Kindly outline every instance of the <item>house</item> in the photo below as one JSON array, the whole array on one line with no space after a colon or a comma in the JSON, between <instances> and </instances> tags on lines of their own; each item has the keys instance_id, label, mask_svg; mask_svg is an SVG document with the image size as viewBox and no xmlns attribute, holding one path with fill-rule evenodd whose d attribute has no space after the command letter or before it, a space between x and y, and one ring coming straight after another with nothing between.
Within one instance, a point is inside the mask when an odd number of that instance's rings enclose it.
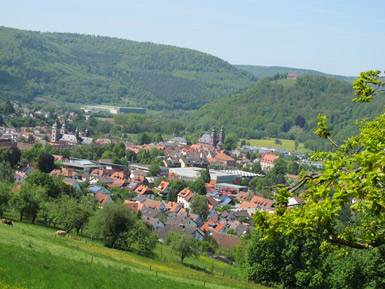
<instances>
[{"instance_id":1,"label":"house","mask_svg":"<svg viewBox=\"0 0 385 289\"><path fill-rule=\"evenodd\" d=\"M213 232L211 236L214 238L219 247L223 247L231 249L232 248L240 245L241 241L240 238L234 235L226 234L225 233Z\"/></svg>"},{"instance_id":2,"label":"house","mask_svg":"<svg viewBox=\"0 0 385 289\"><path fill-rule=\"evenodd\" d=\"M166 205L166 208L169 213L173 213L177 214L181 208L180 207L178 203L169 201ZM169 214L168 214L169 216L171 215Z\"/></svg>"},{"instance_id":3,"label":"house","mask_svg":"<svg viewBox=\"0 0 385 289\"><path fill-rule=\"evenodd\" d=\"M177 201L183 208L187 208L190 209L190 202L193 197L195 194L191 191L188 189L186 188L179 192L177 196Z\"/></svg>"},{"instance_id":4,"label":"house","mask_svg":"<svg viewBox=\"0 0 385 289\"><path fill-rule=\"evenodd\" d=\"M289 197L288 200L288 206L291 207L299 206L303 204L304 200L305 199L295 196L293 197Z\"/></svg>"},{"instance_id":5,"label":"house","mask_svg":"<svg viewBox=\"0 0 385 289\"><path fill-rule=\"evenodd\" d=\"M257 210L258 205L255 203L250 202L246 201L243 201L238 208L238 209L247 211L250 216L253 216Z\"/></svg>"},{"instance_id":6,"label":"house","mask_svg":"<svg viewBox=\"0 0 385 289\"><path fill-rule=\"evenodd\" d=\"M154 230L161 229L159 228L163 228L165 227L163 223L158 219L156 218L146 216L142 216L142 219L145 223L150 224L153 226Z\"/></svg>"},{"instance_id":7,"label":"house","mask_svg":"<svg viewBox=\"0 0 385 289\"><path fill-rule=\"evenodd\" d=\"M208 204L213 206L216 207L218 206L218 202L213 198L211 196L207 196L206 199Z\"/></svg>"},{"instance_id":8,"label":"house","mask_svg":"<svg viewBox=\"0 0 385 289\"><path fill-rule=\"evenodd\" d=\"M107 194L111 195L111 192L105 188L101 186L97 185L94 185L88 188L88 192L94 195L96 195L98 193Z\"/></svg>"},{"instance_id":9,"label":"house","mask_svg":"<svg viewBox=\"0 0 385 289\"><path fill-rule=\"evenodd\" d=\"M27 179L27 174L23 172L19 171L16 171L14 174L14 182L17 184L24 184L25 182L26 177Z\"/></svg>"},{"instance_id":10,"label":"house","mask_svg":"<svg viewBox=\"0 0 385 289\"><path fill-rule=\"evenodd\" d=\"M113 187L120 188L124 187L126 183L125 180L115 179L112 184L109 184L108 187Z\"/></svg>"},{"instance_id":11,"label":"house","mask_svg":"<svg viewBox=\"0 0 385 289\"><path fill-rule=\"evenodd\" d=\"M298 74L294 73L288 73L287 75L287 79L292 80L297 80L299 76Z\"/></svg>"},{"instance_id":12,"label":"house","mask_svg":"<svg viewBox=\"0 0 385 289\"><path fill-rule=\"evenodd\" d=\"M198 224L192 219L188 217L185 215L179 215L177 216L169 217L167 221L165 222L166 226L173 225L182 225L186 226L199 228Z\"/></svg>"},{"instance_id":13,"label":"house","mask_svg":"<svg viewBox=\"0 0 385 289\"><path fill-rule=\"evenodd\" d=\"M111 197L111 194L100 193L96 193L95 196L96 199L99 204L100 207L102 207L106 204L108 203L112 203L113 201Z\"/></svg>"},{"instance_id":14,"label":"house","mask_svg":"<svg viewBox=\"0 0 385 289\"><path fill-rule=\"evenodd\" d=\"M212 206L213 205L208 205L209 209L209 212L207 218L210 218L212 216L218 216L218 215L216 211L216 207Z\"/></svg>"},{"instance_id":15,"label":"house","mask_svg":"<svg viewBox=\"0 0 385 289\"><path fill-rule=\"evenodd\" d=\"M254 227L253 227L246 223L246 224L235 221L237 222L230 223L229 225L229 229L233 229L237 234L239 236L243 236L247 234L251 234L252 230L253 232Z\"/></svg>"},{"instance_id":16,"label":"house","mask_svg":"<svg viewBox=\"0 0 385 289\"><path fill-rule=\"evenodd\" d=\"M148 198L143 204L145 207L153 209L162 211L163 212L167 211L167 209L164 203Z\"/></svg>"},{"instance_id":17,"label":"house","mask_svg":"<svg viewBox=\"0 0 385 289\"><path fill-rule=\"evenodd\" d=\"M159 210L155 209L148 208L143 205L143 206L140 211L142 215L143 216L155 218L160 220L164 225L167 220L168 220L168 216L163 212Z\"/></svg>"},{"instance_id":18,"label":"house","mask_svg":"<svg viewBox=\"0 0 385 289\"><path fill-rule=\"evenodd\" d=\"M260 161L261 169L264 171L271 171L274 166L274 161L280 157L273 154L267 153L269 154L263 154L261 159Z\"/></svg>"},{"instance_id":19,"label":"house","mask_svg":"<svg viewBox=\"0 0 385 289\"><path fill-rule=\"evenodd\" d=\"M146 196L142 195L138 195L136 196L130 200L136 202L143 204L144 204L144 203L148 198Z\"/></svg>"},{"instance_id":20,"label":"house","mask_svg":"<svg viewBox=\"0 0 385 289\"><path fill-rule=\"evenodd\" d=\"M260 211L265 210L263 211L272 210L274 209L273 204L274 204L274 200L272 200L257 196L255 196L251 199L251 203L257 204L257 209Z\"/></svg>"},{"instance_id":21,"label":"house","mask_svg":"<svg viewBox=\"0 0 385 289\"><path fill-rule=\"evenodd\" d=\"M236 167L236 160L230 156L222 152L219 153L214 157L215 161L221 164L222 164L223 167Z\"/></svg>"},{"instance_id":22,"label":"house","mask_svg":"<svg viewBox=\"0 0 385 289\"><path fill-rule=\"evenodd\" d=\"M116 179L126 181L128 179L128 175L124 172L115 172L111 174L110 178L116 180Z\"/></svg>"},{"instance_id":23,"label":"house","mask_svg":"<svg viewBox=\"0 0 385 289\"><path fill-rule=\"evenodd\" d=\"M220 223L219 224L212 221L207 221L200 229L204 232L206 232L210 234L210 235L214 232L218 232L223 233L228 230L227 229L225 225Z\"/></svg>"},{"instance_id":24,"label":"house","mask_svg":"<svg viewBox=\"0 0 385 289\"><path fill-rule=\"evenodd\" d=\"M126 186L127 191L128 190L131 191L135 191L140 185L139 183L132 181Z\"/></svg>"},{"instance_id":25,"label":"house","mask_svg":"<svg viewBox=\"0 0 385 289\"><path fill-rule=\"evenodd\" d=\"M110 178L106 176L91 176L89 183L91 184L95 184L99 182L99 183L103 183L108 185L113 183L115 181Z\"/></svg>"},{"instance_id":26,"label":"house","mask_svg":"<svg viewBox=\"0 0 385 289\"><path fill-rule=\"evenodd\" d=\"M140 186L136 188L135 192L140 195L146 196L148 198L154 199L155 197L155 195L151 188L145 185L140 185Z\"/></svg>"},{"instance_id":27,"label":"house","mask_svg":"<svg viewBox=\"0 0 385 289\"><path fill-rule=\"evenodd\" d=\"M171 190L171 186L169 182L163 181L161 181L158 187L157 186L158 192L159 194L163 195L167 195L169 194Z\"/></svg>"},{"instance_id":28,"label":"house","mask_svg":"<svg viewBox=\"0 0 385 289\"><path fill-rule=\"evenodd\" d=\"M77 181L77 180L71 178L65 177L63 180L64 183L71 186L76 190L80 192L82 191L82 190L78 182Z\"/></svg>"},{"instance_id":29,"label":"house","mask_svg":"<svg viewBox=\"0 0 385 289\"><path fill-rule=\"evenodd\" d=\"M141 203L129 200L125 200L123 203L124 206L134 210L136 213L141 210L144 205Z\"/></svg>"},{"instance_id":30,"label":"house","mask_svg":"<svg viewBox=\"0 0 385 289\"><path fill-rule=\"evenodd\" d=\"M224 194L219 198L219 204L217 205L222 206L232 203L233 203L232 199L228 196Z\"/></svg>"},{"instance_id":31,"label":"house","mask_svg":"<svg viewBox=\"0 0 385 289\"><path fill-rule=\"evenodd\" d=\"M250 219L250 215L249 215L248 211L244 210L239 210L241 211L233 211L229 212L229 213L226 217L227 221L230 222L235 222L239 220L242 217L249 219Z\"/></svg>"},{"instance_id":32,"label":"house","mask_svg":"<svg viewBox=\"0 0 385 289\"><path fill-rule=\"evenodd\" d=\"M242 203L243 201L247 200L248 196L249 198L249 193L247 192L241 192L243 191L239 192L236 198L236 200L237 200Z\"/></svg>"},{"instance_id":33,"label":"house","mask_svg":"<svg viewBox=\"0 0 385 289\"><path fill-rule=\"evenodd\" d=\"M156 230L156 234L157 234L160 240L164 240L168 234L172 232L177 233L181 231L185 233L185 234L189 236L193 236L196 239L203 241L204 236L205 234L199 228L195 227L186 226L177 224L173 225L168 225L163 228Z\"/></svg>"}]
</instances>

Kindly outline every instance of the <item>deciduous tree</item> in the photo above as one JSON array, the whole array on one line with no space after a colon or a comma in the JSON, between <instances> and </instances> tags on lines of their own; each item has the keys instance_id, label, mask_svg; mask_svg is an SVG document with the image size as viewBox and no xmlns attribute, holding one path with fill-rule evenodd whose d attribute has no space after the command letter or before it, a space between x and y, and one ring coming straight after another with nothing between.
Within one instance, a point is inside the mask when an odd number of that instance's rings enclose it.
<instances>
[{"instance_id":1,"label":"deciduous tree","mask_svg":"<svg viewBox=\"0 0 385 289\"><path fill-rule=\"evenodd\" d=\"M326 117L320 116L316 133L323 138L328 139L334 147L333 151L316 153L311 156L313 160L322 160L324 168L321 172L303 173L300 181L293 186L281 189L276 199L276 215L267 217L266 213L256 213L256 225L271 236L278 232L292 233L317 232L334 248L342 248L371 249L385 244L385 175L384 171L385 153L385 114L383 114L371 121L356 121L360 133L346 140L343 145L339 145L331 139L332 132L327 128ZM367 102L372 100L374 95L385 87L385 83L379 77L381 71L370 71L362 74L354 83L357 97L354 101ZM288 198L306 183L309 188L303 195L305 205L287 210ZM345 216L345 226L336 226L346 210L351 213Z\"/></svg>"},{"instance_id":2,"label":"deciduous tree","mask_svg":"<svg viewBox=\"0 0 385 289\"><path fill-rule=\"evenodd\" d=\"M193 237L192 236L188 236L183 232L178 232L180 233L176 234L171 242L171 248L177 252L180 255L181 259L181 263L184 263L183 262L186 257L195 256L199 256L200 252L198 247L194 241Z\"/></svg>"}]
</instances>

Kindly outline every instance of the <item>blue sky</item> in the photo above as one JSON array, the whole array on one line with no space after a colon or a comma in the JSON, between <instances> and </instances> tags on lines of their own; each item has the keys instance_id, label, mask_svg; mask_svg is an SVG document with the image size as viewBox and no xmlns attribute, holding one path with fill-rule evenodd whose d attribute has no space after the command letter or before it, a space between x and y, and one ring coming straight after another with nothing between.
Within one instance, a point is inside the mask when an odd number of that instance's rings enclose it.
<instances>
[{"instance_id":1,"label":"blue sky","mask_svg":"<svg viewBox=\"0 0 385 289\"><path fill-rule=\"evenodd\" d=\"M318 70L327 73L354 76L365 70L374 69L385 70L385 1L327 0L294 0L290 1L278 0L166 0L56 0L0 0L0 25L8 27L45 32L69 32L116 37L138 41L146 41L194 49L217 56L233 64L242 64L271 66L275 65Z\"/></svg>"}]
</instances>

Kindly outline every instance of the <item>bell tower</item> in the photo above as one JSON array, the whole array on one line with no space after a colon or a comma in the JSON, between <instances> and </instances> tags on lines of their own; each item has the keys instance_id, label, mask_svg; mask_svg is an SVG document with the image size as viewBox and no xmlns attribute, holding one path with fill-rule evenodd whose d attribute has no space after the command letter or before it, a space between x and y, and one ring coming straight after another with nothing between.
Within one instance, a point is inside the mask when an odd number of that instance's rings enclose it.
<instances>
[{"instance_id":1,"label":"bell tower","mask_svg":"<svg viewBox=\"0 0 385 289\"><path fill-rule=\"evenodd\" d=\"M52 127L51 136L51 142L57 142L58 138L58 125L56 120Z\"/></svg>"},{"instance_id":2,"label":"bell tower","mask_svg":"<svg viewBox=\"0 0 385 289\"><path fill-rule=\"evenodd\" d=\"M214 126L212 130L211 135L210 144L215 147L217 142L217 138L215 126Z\"/></svg>"}]
</instances>

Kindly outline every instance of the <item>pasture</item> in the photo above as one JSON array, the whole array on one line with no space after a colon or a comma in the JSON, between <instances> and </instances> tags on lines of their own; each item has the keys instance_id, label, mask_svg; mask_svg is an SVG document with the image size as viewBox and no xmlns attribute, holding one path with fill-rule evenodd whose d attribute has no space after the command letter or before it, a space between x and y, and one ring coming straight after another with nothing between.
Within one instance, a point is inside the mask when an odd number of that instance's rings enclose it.
<instances>
[{"instance_id":1,"label":"pasture","mask_svg":"<svg viewBox=\"0 0 385 289\"><path fill-rule=\"evenodd\" d=\"M277 139L282 143L280 144L276 144L276 139L274 138L267 138L265 139L245 139L245 141L250 143L251 146L262 147L273 147L285 149L289 151L301 153L308 153L311 151L305 148L304 149L304 144L300 142L297 149L295 149L295 141L293 140L281 139ZM243 140L241 138L240 142Z\"/></svg>"},{"instance_id":2,"label":"pasture","mask_svg":"<svg viewBox=\"0 0 385 289\"><path fill-rule=\"evenodd\" d=\"M56 230L24 223L14 222L14 227L0 224L0 288L201 288L205 287L210 288L265 288L265 287L250 283L239 277L238 269L205 256L197 258L185 258L185 264L181 264L177 255L170 251L169 247L159 244L154 255L150 258L138 255L134 252L107 248L99 241L93 241L81 236L81 241L55 235Z\"/></svg>"}]
</instances>

